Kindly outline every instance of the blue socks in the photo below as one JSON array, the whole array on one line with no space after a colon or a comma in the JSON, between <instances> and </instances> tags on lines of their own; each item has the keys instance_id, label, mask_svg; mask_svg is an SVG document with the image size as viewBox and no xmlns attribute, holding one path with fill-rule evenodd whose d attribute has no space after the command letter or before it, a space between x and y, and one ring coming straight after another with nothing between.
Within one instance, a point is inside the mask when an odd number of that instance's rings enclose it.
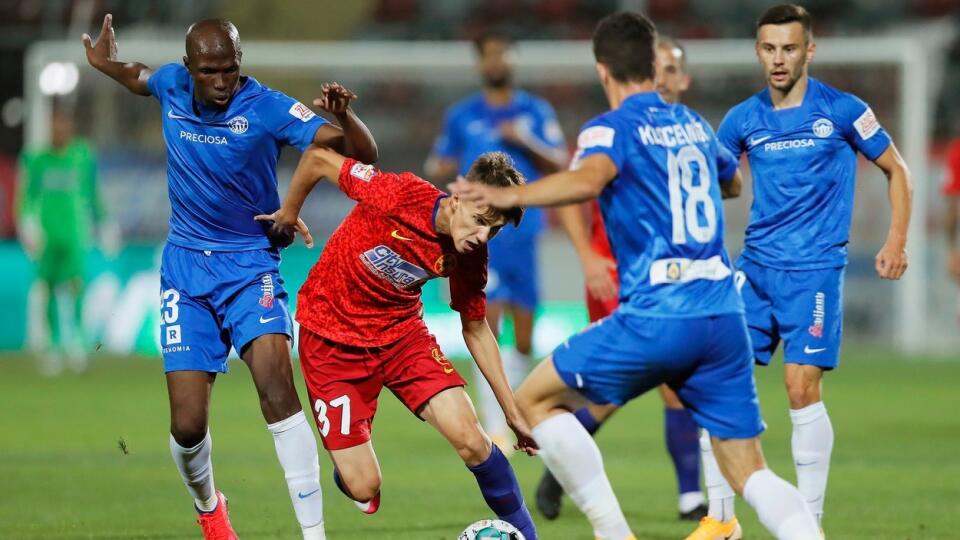
<instances>
[{"instance_id":1,"label":"blue socks","mask_svg":"<svg viewBox=\"0 0 960 540\"><path fill-rule=\"evenodd\" d=\"M496 445L492 445L492 451L487 460L477 466L466 466L475 476L483 497L488 505L501 520L508 522L520 530L527 540L537 540L536 530L529 512L524 502L514 471L506 458Z\"/></svg>"},{"instance_id":2,"label":"blue socks","mask_svg":"<svg viewBox=\"0 0 960 540\"><path fill-rule=\"evenodd\" d=\"M698 427L689 411L684 409L665 409L665 436L667 448L675 466L680 494L700 491L699 479L700 475L700 455Z\"/></svg>"},{"instance_id":3,"label":"blue socks","mask_svg":"<svg viewBox=\"0 0 960 540\"><path fill-rule=\"evenodd\" d=\"M595 419L586 406L577 410L573 413L577 420L581 423L588 433L592 436L598 431L602 424L602 423Z\"/></svg>"}]
</instances>

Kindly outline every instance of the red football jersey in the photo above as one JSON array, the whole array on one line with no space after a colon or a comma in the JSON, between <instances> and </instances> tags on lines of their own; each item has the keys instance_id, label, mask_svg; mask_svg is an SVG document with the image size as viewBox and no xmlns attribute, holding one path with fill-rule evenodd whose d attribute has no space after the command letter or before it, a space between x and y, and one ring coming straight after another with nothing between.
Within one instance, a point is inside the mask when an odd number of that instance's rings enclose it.
<instances>
[{"instance_id":1,"label":"red football jersey","mask_svg":"<svg viewBox=\"0 0 960 540\"><path fill-rule=\"evenodd\" d=\"M313 332L337 343L354 346L377 347L392 343L424 324L422 317L421 288L426 281L439 277L450 277L451 307L471 320L485 319L485 288L487 276L487 250L485 244L469 254L457 254L451 238L435 232L435 217L445 193L410 172L398 174L379 171L370 166L347 158L340 172L339 185L343 192L358 203L332 235L299 292L296 318L299 323Z\"/></svg>"},{"instance_id":2,"label":"red football jersey","mask_svg":"<svg viewBox=\"0 0 960 540\"><path fill-rule=\"evenodd\" d=\"M949 146L947 151L945 163L946 173L946 180L943 187L944 194L950 196L960 196L960 140L955 140Z\"/></svg>"},{"instance_id":3,"label":"red football jersey","mask_svg":"<svg viewBox=\"0 0 960 540\"><path fill-rule=\"evenodd\" d=\"M605 257L612 259L614 258L610 244L606 232L601 213L598 201L595 199L591 201L591 245L594 250Z\"/></svg>"}]
</instances>

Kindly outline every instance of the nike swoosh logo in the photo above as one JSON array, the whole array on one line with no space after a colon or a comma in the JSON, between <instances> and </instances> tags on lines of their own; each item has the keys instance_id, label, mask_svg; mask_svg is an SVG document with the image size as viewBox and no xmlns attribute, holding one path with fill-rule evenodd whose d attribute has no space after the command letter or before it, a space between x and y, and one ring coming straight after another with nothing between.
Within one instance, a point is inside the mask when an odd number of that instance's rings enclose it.
<instances>
[{"instance_id":1,"label":"nike swoosh logo","mask_svg":"<svg viewBox=\"0 0 960 540\"><path fill-rule=\"evenodd\" d=\"M281 318L283 316L275 316L270 318L266 318L266 320L262 315L259 320L260 324L265 324L274 320Z\"/></svg>"},{"instance_id":2,"label":"nike swoosh logo","mask_svg":"<svg viewBox=\"0 0 960 540\"><path fill-rule=\"evenodd\" d=\"M171 119L187 119L186 117L174 114L172 110L173 109L169 110L168 109L167 117Z\"/></svg>"},{"instance_id":3,"label":"nike swoosh logo","mask_svg":"<svg viewBox=\"0 0 960 540\"><path fill-rule=\"evenodd\" d=\"M748 146L752 147L762 143L767 140L771 138L773 136L766 136L754 139L750 139L748 142Z\"/></svg>"},{"instance_id":4,"label":"nike swoosh logo","mask_svg":"<svg viewBox=\"0 0 960 540\"><path fill-rule=\"evenodd\" d=\"M309 497L314 494L320 491L320 489L318 488L305 494L301 492L298 492L298 496L300 499L304 499Z\"/></svg>"},{"instance_id":5,"label":"nike swoosh logo","mask_svg":"<svg viewBox=\"0 0 960 540\"><path fill-rule=\"evenodd\" d=\"M806 462L804 463L800 462L796 462L795 465L798 467L804 467L816 464L817 463L816 459L815 461Z\"/></svg>"},{"instance_id":6,"label":"nike swoosh logo","mask_svg":"<svg viewBox=\"0 0 960 540\"><path fill-rule=\"evenodd\" d=\"M825 351L826 349L827 348L822 348L812 349L808 346L805 346L804 351L805 354L813 354Z\"/></svg>"},{"instance_id":7,"label":"nike swoosh logo","mask_svg":"<svg viewBox=\"0 0 960 540\"><path fill-rule=\"evenodd\" d=\"M404 237L399 234L399 231L400 230L396 229L392 231L391 236L394 238L404 241L411 241L414 239Z\"/></svg>"}]
</instances>

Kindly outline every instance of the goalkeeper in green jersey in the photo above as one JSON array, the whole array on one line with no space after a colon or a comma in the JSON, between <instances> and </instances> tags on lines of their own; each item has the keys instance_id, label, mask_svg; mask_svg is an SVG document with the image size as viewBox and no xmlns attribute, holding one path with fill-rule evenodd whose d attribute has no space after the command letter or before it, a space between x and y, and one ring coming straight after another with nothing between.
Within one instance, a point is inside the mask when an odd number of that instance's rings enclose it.
<instances>
[{"instance_id":1,"label":"goalkeeper in green jersey","mask_svg":"<svg viewBox=\"0 0 960 540\"><path fill-rule=\"evenodd\" d=\"M91 229L104 221L105 212L97 189L96 162L93 148L86 142L74 137L73 122L67 111L55 110L52 121L51 144L48 148L28 149L21 155L18 215L18 231L21 242L29 257L35 261L41 301L32 303L31 310L46 305L46 332L39 332L48 338L40 368L50 376L63 371L64 362L76 372L86 368L86 348L83 340L81 319L86 257L91 246ZM30 320L38 322L44 318L33 316Z\"/></svg>"}]
</instances>

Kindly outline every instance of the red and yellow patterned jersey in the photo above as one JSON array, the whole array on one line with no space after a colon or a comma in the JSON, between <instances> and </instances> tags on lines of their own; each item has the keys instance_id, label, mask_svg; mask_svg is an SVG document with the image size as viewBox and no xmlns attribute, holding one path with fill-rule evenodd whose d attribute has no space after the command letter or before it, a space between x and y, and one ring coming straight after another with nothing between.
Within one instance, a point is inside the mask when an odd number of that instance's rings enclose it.
<instances>
[{"instance_id":1,"label":"red and yellow patterned jersey","mask_svg":"<svg viewBox=\"0 0 960 540\"><path fill-rule=\"evenodd\" d=\"M945 161L946 175L946 180L943 187L943 194L950 196L960 196L960 139L952 142L948 148Z\"/></svg>"},{"instance_id":2,"label":"red and yellow patterned jersey","mask_svg":"<svg viewBox=\"0 0 960 540\"><path fill-rule=\"evenodd\" d=\"M339 188L358 203L332 235L299 292L296 318L300 324L320 336L344 345L374 347L390 344L424 324L422 317L421 288L426 281L439 277L450 277L451 307L470 320L484 320L486 303L484 291L487 277L487 250L485 244L470 254L457 254L451 237L436 233L435 221L440 202L446 195L428 182L411 173L398 174L379 171L370 166L348 158L342 166L339 177Z\"/></svg>"},{"instance_id":3,"label":"red and yellow patterned jersey","mask_svg":"<svg viewBox=\"0 0 960 540\"><path fill-rule=\"evenodd\" d=\"M595 252L607 258L612 259L614 258L612 251L606 232L598 201L595 199L590 202L591 214L590 236L591 246Z\"/></svg>"}]
</instances>

